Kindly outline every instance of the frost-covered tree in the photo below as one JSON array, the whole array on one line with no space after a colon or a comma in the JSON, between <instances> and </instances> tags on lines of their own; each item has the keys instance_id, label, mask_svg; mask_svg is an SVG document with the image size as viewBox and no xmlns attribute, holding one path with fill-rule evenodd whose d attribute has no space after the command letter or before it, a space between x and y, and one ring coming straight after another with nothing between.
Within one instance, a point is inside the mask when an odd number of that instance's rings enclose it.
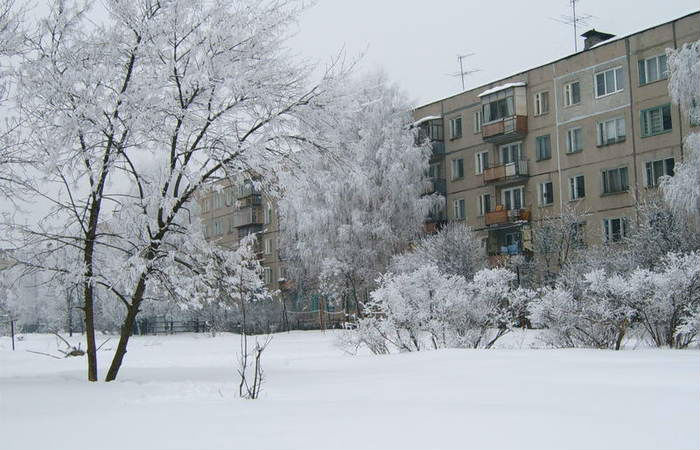
<instances>
[{"instance_id":1,"label":"frost-covered tree","mask_svg":"<svg viewBox=\"0 0 700 450\"><path fill-rule=\"evenodd\" d=\"M50 241L78 249L82 259L80 277L88 345L88 379L97 380L94 335L94 302L96 285L104 280L104 291L117 300L125 313L115 354L106 377L107 382L116 378L138 315L155 279L183 261L182 252L196 228L195 194L222 177L266 179L298 162L298 158L307 156L298 147L314 144L314 136L299 134L300 122L313 129L319 110L330 102L331 68L317 84L310 81L311 68L297 63L283 46L291 28L303 8L303 2L287 1L228 0L192 1L106 0L104 21L92 21L88 12L69 0L57 0L40 24L40 30L22 61L18 76L19 104L28 133L25 150L39 162L31 168L40 174L40 181L30 188L52 206L42 221L29 226L15 225L14 230L40 243Z\"/></svg>"},{"instance_id":2,"label":"frost-covered tree","mask_svg":"<svg viewBox=\"0 0 700 450\"><path fill-rule=\"evenodd\" d=\"M688 117L691 124L700 124L700 68L700 41L685 44L678 50L667 49L669 74L669 92L673 102L679 104L683 113ZM674 166L674 176L662 179L662 187L665 198L673 207L679 209L696 218L700 215L700 133L696 132L685 137L683 149L683 161Z\"/></svg>"},{"instance_id":3,"label":"frost-covered tree","mask_svg":"<svg viewBox=\"0 0 700 450\"><path fill-rule=\"evenodd\" d=\"M340 156L337 160L311 156L304 167L308 176L289 175L282 177L283 196L280 202L281 220L283 224L283 242L288 244L284 251L285 257L301 265L318 280L324 280L324 286L333 285L339 298L348 298L361 315L360 303L367 299L376 278L385 271L392 256L405 250L410 242L418 236L424 219L440 197L424 195L430 148L417 144L411 126L410 107L405 97L396 86L390 85L382 75L371 75L345 85L340 101L324 116L326 124L314 131Z\"/></svg>"},{"instance_id":4,"label":"frost-covered tree","mask_svg":"<svg viewBox=\"0 0 700 450\"><path fill-rule=\"evenodd\" d=\"M470 281L476 272L484 267L486 258L480 241L470 227L462 223L453 222L448 224L436 233L425 236L418 241L412 249L405 253L396 256L392 259L390 270L395 273L410 272L426 265L435 266L442 274L453 275L459 275Z\"/></svg>"}]
</instances>

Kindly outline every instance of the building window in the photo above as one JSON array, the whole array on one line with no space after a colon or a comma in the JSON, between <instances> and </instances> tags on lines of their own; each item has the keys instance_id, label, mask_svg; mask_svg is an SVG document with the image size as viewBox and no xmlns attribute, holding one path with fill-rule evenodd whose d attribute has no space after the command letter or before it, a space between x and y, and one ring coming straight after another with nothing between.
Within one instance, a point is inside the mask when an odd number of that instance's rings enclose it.
<instances>
[{"instance_id":1,"label":"building window","mask_svg":"<svg viewBox=\"0 0 700 450\"><path fill-rule=\"evenodd\" d=\"M624 82L623 71L621 67L617 67L595 74L595 95L597 98L621 91L624 89Z\"/></svg>"},{"instance_id":2,"label":"building window","mask_svg":"<svg viewBox=\"0 0 700 450\"><path fill-rule=\"evenodd\" d=\"M545 160L551 158L551 140L550 135L544 135L536 137L536 155L537 161Z\"/></svg>"},{"instance_id":3,"label":"building window","mask_svg":"<svg viewBox=\"0 0 700 450\"><path fill-rule=\"evenodd\" d=\"M638 62L639 74L639 84L641 85L668 78L667 58L665 54L664 54L653 57L639 60Z\"/></svg>"},{"instance_id":4,"label":"building window","mask_svg":"<svg viewBox=\"0 0 700 450\"><path fill-rule=\"evenodd\" d=\"M462 120L461 116L451 119L450 120L450 135L451 139L454 139L462 137Z\"/></svg>"},{"instance_id":5,"label":"building window","mask_svg":"<svg viewBox=\"0 0 700 450\"><path fill-rule=\"evenodd\" d=\"M482 117L481 111L476 111L474 114L474 133L481 133Z\"/></svg>"},{"instance_id":6,"label":"building window","mask_svg":"<svg viewBox=\"0 0 700 450\"><path fill-rule=\"evenodd\" d=\"M455 220L464 220L466 217L465 204L465 200L463 199L453 200L453 206L454 216Z\"/></svg>"},{"instance_id":7,"label":"building window","mask_svg":"<svg viewBox=\"0 0 700 450\"><path fill-rule=\"evenodd\" d=\"M535 110L535 115L543 115L549 112L549 91L544 91L539 93L535 94L534 102Z\"/></svg>"},{"instance_id":8,"label":"building window","mask_svg":"<svg viewBox=\"0 0 700 450\"><path fill-rule=\"evenodd\" d=\"M600 146L610 145L624 141L626 133L625 126L625 121L622 117L599 122L597 124L597 145Z\"/></svg>"},{"instance_id":9,"label":"building window","mask_svg":"<svg viewBox=\"0 0 700 450\"><path fill-rule=\"evenodd\" d=\"M566 84L564 88L564 106L570 106L575 105L580 103L581 99L580 90L580 81L576 81Z\"/></svg>"},{"instance_id":10,"label":"building window","mask_svg":"<svg viewBox=\"0 0 700 450\"><path fill-rule=\"evenodd\" d=\"M603 187L603 193L606 194L624 192L628 190L628 171L627 167L622 167L620 168L610 169L602 171Z\"/></svg>"},{"instance_id":11,"label":"building window","mask_svg":"<svg viewBox=\"0 0 700 450\"><path fill-rule=\"evenodd\" d=\"M270 238L266 238L265 240L264 238L264 254L268 255L272 253L272 241Z\"/></svg>"},{"instance_id":12,"label":"building window","mask_svg":"<svg viewBox=\"0 0 700 450\"><path fill-rule=\"evenodd\" d=\"M576 200L585 197L585 180L584 175L576 175L576 176L569 178L570 194L571 200Z\"/></svg>"},{"instance_id":13,"label":"building window","mask_svg":"<svg viewBox=\"0 0 700 450\"><path fill-rule=\"evenodd\" d=\"M265 284L269 284L268 285L272 283L272 269L269 267L265 267L263 268L264 280Z\"/></svg>"},{"instance_id":14,"label":"building window","mask_svg":"<svg viewBox=\"0 0 700 450\"><path fill-rule=\"evenodd\" d=\"M264 212L264 224L270 224L272 219L272 205L268 202L266 202L266 206Z\"/></svg>"},{"instance_id":15,"label":"building window","mask_svg":"<svg viewBox=\"0 0 700 450\"><path fill-rule=\"evenodd\" d=\"M521 160L521 142L517 142L500 146L501 158L501 164L514 163Z\"/></svg>"},{"instance_id":16,"label":"building window","mask_svg":"<svg viewBox=\"0 0 700 450\"><path fill-rule=\"evenodd\" d=\"M664 133L670 131L672 128L671 111L670 105L665 105L640 111L642 137L646 137Z\"/></svg>"},{"instance_id":17,"label":"building window","mask_svg":"<svg viewBox=\"0 0 700 450\"><path fill-rule=\"evenodd\" d=\"M475 174L482 174L489 166L488 160L488 156L489 152L484 150L483 152L479 152L475 154Z\"/></svg>"},{"instance_id":18,"label":"building window","mask_svg":"<svg viewBox=\"0 0 700 450\"><path fill-rule=\"evenodd\" d=\"M482 116L484 123L488 123L506 118L511 117L515 114L514 105L514 99L512 89L510 89L506 97L486 103L483 106Z\"/></svg>"},{"instance_id":19,"label":"building window","mask_svg":"<svg viewBox=\"0 0 700 450\"><path fill-rule=\"evenodd\" d=\"M218 218L214 220L213 225L213 231L215 236L219 236L223 234L223 222L222 224L223 219L222 218Z\"/></svg>"},{"instance_id":20,"label":"building window","mask_svg":"<svg viewBox=\"0 0 700 450\"><path fill-rule=\"evenodd\" d=\"M440 178L440 163L431 163L429 166L428 173L428 177L431 178Z\"/></svg>"},{"instance_id":21,"label":"building window","mask_svg":"<svg viewBox=\"0 0 700 450\"><path fill-rule=\"evenodd\" d=\"M585 248L585 222L578 222L570 224L569 235L569 241L573 248Z\"/></svg>"},{"instance_id":22,"label":"building window","mask_svg":"<svg viewBox=\"0 0 700 450\"><path fill-rule=\"evenodd\" d=\"M659 178L662 176L674 176L674 169L675 161L673 157L659 160L646 162L646 187L657 187L659 184Z\"/></svg>"},{"instance_id":23,"label":"building window","mask_svg":"<svg viewBox=\"0 0 700 450\"><path fill-rule=\"evenodd\" d=\"M574 153L579 152L583 150L583 130L579 127L575 127L577 128L572 128L567 131L567 153Z\"/></svg>"},{"instance_id":24,"label":"building window","mask_svg":"<svg viewBox=\"0 0 700 450\"><path fill-rule=\"evenodd\" d=\"M524 189L521 185L520 187L511 188L502 190L502 203L506 210L514 210L521 209L523 204Z\"/></svg>"},{"instance_id":25,"label":"building window","mask_svg":"<svg viewBox=\"0 0 700 450\"><path fill-rule=\"evenodd\" d=\"M554 195L553 184L550 180L549 182L540 183L539 187L540 189L540 205L544 206L551 205L554 201Z\"/></svg>"},{"instance_id":26,"label":"building window","mask_svg":"<svg viewBox=\"0 0 700 450\"><path fill-rule=\"evenodd\" d=\"M479 216L482 216L491 211L491 194L481 194L478 199L478 206Z\"/></svg>"},{"instance_id":27,"label":"building window","mask_svg":"<svg viewBox=\"0 0 700 450\"><path fill-rule=\"evenodd\" d=\"M228 228L229 233L232 233L236 231L236 229L234 215L230 215L229 218L229 230Z\"/></svg>"},{"instance_id":28,"label":"building window","mask_svg":"<svg viewBox=\"0 0 700 450\"><path fill-rule=\"evenodd\" d=\"M464 167L463 160L464 159L460 158L458 159L454 159L451 161L452 175L452 180L455 180L463 177L464 175Z\"/></svg>"},{"instance_id":29,"label":"building window","mask_svg":"<svg viewBox=\"0 0 700 450\"><path fill-rule=\"evenodd\" d=\"M624 217L621 218L610 218L604 219L603 223L605 242L618 242L622 240L628 233L627 219Z\"/></svg>"}]
</instances>

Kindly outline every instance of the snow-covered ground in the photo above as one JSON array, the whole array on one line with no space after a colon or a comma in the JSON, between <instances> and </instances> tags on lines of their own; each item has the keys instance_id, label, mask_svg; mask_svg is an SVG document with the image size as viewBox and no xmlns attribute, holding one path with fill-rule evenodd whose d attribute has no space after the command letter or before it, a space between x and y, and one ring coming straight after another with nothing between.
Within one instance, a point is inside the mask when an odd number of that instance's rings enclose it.
<instances>
[{"instance_id":1,"label":"snow-covered ground","mask_svg":"<svg viewBox=\"0 0 700 450\"><path fill-rule=\"evenodd\" d=\"M55 353L55 337L28 334L13 353L6 337L0 338L0 448L8 449L518 449L700 449L700 352L647 349L617 351L587 350L526 350L528 336L511 335L509 342L514 349L476 350L446 350L384 356L349 356L335 347L334 332L294 332L276 335L263 359L267 380L261 400L237 399L234 359L238 348L238 336L225 334L214 338L201 334L134 338L117 383L87 383L83 358L57 360L29 353L27 349ZM100 350L102 377L112 352Z\"/></svg>"}]
</instances>

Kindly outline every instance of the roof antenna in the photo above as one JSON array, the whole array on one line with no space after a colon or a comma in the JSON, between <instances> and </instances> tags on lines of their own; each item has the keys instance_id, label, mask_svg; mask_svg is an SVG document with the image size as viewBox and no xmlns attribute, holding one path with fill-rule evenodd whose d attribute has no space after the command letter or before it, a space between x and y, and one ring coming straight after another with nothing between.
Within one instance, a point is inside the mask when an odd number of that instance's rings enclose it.
<instances>
[{"instance_id":1,"label":"roof antenna","mask_svg":"<svg viewBox=\"0 0 700 450\"><path fill-rule=\"evenodd\" d=\"M465 75L467 75L480 71L480 69L474 69L464 70L463 59L476 55L473 53L467 53L469 54L457 55L459 67L459 71L448 75L455 77L461 77L462 91L465 91Z\"/></svg>"},{"instance_id":2,"label":"roof antenna","mask_svg":"<svg viewBox=\"0 0 700 450\"><path fill-rule=\"evenodd\" d=\"M579 51L577 48L578 32L578 25L588 25L589 20L595 16L583 13L577 13L576 8L576 4L581 0L568 0L570 4L572 11L572 15L562 15L558 18L551 18L552 20L568 25L573 26L574 36L574 42L575 52Z\"/></svg>"}]
</instances>

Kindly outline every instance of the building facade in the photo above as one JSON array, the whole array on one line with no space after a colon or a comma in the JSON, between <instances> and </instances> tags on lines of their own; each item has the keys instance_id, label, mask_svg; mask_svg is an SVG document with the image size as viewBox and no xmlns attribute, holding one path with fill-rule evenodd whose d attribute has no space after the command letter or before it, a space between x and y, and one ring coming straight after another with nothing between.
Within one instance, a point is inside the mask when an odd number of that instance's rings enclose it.
<instances>
[{"instance_id":1,"label":"building facade","mask_svg":"<svg viewBox=\"0 0 700 450\"><path fill-rule=\"evenodd\" d=\"M430 175L438 186L445 186L446 210L429 217L427 229L434 229L444 220L465 222L477 231L493 263L511 255L532 252L532 223L556 215L568 206L587 213L577 232L590 244L621 240L636 220L636 204L650 191L657 188L660 176L673 174L674 164L683 158L683 139L690 132L699 130L671 102L668 92L666 50L700 39L700 13L694 13L673 21L621 38L591 30L583 35L586 39L585 50L555 61L414 109L415 124L433 145Z\"/></svg>"}]
</instances>

